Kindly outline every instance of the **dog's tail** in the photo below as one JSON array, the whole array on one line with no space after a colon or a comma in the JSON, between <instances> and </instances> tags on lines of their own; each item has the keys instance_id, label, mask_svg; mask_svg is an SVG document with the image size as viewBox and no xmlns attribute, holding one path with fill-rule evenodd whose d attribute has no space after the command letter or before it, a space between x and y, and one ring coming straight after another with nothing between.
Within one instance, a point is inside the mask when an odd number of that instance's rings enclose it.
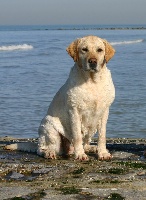
<instances>
[{"instance_id":1,"label":"dog's tail","mask_svg":"<svg viewBox=\"0 0 146 200\"><path fill-rule=\"evenodd\" d=\"M21 143L16 143L8 145L7 145L3 148L6 150L13 150L11 151L15 150L29 152L37 152L37 150L38 144L33 142L19 142Z\"/></svg>"}]
</instances>

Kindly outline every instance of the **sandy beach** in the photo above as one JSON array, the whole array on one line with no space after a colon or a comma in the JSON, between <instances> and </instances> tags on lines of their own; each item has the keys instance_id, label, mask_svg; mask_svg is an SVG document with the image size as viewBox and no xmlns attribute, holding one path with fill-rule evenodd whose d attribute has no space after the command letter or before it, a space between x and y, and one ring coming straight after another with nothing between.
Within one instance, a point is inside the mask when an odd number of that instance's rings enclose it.
<instances>
[{"instance_id":1,"label":"sandy beach","mask_svg":"<svg viewBox=\"0 0 146 200\"><path fill-rule=\"evenodd\" d=\"M0 139L0 200L6 200L40 199L45 200L52 199L56 200L79 199L97 199L102 200L107 199L146 200L146 159L143 155L143 153L146 148L146 139L107 139L107 146L111 153L112 151L113 159L110 161L98 161L94 153L89 153L90 160L82 162L74 160L73 157L66 158L60 157L56 160L48 160L38 156L38 155L31 153L11 151L7 151L2 148L6 145L15 142L27 141L38 142L34 139L17 139L5 137ZM96 145L96 140L91 143Z\"/></svg>"}]
</instances>

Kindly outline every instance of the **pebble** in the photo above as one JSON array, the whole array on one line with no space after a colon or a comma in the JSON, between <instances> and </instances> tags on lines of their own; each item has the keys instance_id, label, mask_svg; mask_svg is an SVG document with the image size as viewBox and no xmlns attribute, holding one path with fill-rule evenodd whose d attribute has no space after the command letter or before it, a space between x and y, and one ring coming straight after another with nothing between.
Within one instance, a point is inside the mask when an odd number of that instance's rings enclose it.
<instances>
[{"instance_id":1,"label":"pebble","mask_svg":"<svg viewBox=\"0 0 146 200\"><path fill-rule=\"evenodd\" d=\"M32 175L38 176L44 174L46 174L52 170L52 167L48 168L45 168L39 169L32 171Z\"/></svg>"},{"instance_id":2,"label":"pebble","mask_svg":"<svg viewBox=\"0 0 146 200\"><path fill-rule=\"evenodd\" d=\"M13 172L9 172L5 177L7 179L20 180L22 180L24 177L24 175L20 173L15 172L11 171Z\"/></svg>"}]
</instances>

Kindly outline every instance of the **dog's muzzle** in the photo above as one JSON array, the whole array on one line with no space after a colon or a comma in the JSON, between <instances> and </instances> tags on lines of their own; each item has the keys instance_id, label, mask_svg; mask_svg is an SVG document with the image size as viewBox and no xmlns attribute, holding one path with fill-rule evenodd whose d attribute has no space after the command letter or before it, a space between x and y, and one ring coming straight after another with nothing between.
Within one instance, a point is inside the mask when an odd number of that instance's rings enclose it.
<instances>
[{"instance_id":1,"label":"dog's muzzle","mask_svg":"<svg viewBox=\"0 0 146 200\"><path fill-rule=\"evenodd\" d=\"M88 61L91 71L92 70L96 71L97 63L97 59L95 58L90 58Z\"/></svg>"}]
</instances>

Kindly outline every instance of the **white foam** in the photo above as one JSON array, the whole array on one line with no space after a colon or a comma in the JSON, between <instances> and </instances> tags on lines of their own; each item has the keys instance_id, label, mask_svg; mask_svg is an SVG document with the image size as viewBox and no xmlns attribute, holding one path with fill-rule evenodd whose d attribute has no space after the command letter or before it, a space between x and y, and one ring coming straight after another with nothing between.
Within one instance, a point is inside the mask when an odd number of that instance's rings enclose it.
<instances>
[{"instance_id":1,"label":"white foam","mask_svg":"<svg viewBox=\"0 0 146 200\"><path fill-rule=\"evenodd\" d=\"M16 45L4 46L0 46L0 51L7 51L20 50L28 50L33 49L33 46L31 45L25 44L21 44L23 45Z\"/></svg>"},{"instance_id":2,"label":"white foam","mask_svg":"<svg viewBox=\"0 0 146 200\"><path fill-rule=\"evenodd\" d=\"M138 39L140 40L127 41L115 42L111 42L111 46L112 44L113 46L116 45L125 45L130 44L139 43L143 42L143 39Z\"/></svg>"}]
</instances>

